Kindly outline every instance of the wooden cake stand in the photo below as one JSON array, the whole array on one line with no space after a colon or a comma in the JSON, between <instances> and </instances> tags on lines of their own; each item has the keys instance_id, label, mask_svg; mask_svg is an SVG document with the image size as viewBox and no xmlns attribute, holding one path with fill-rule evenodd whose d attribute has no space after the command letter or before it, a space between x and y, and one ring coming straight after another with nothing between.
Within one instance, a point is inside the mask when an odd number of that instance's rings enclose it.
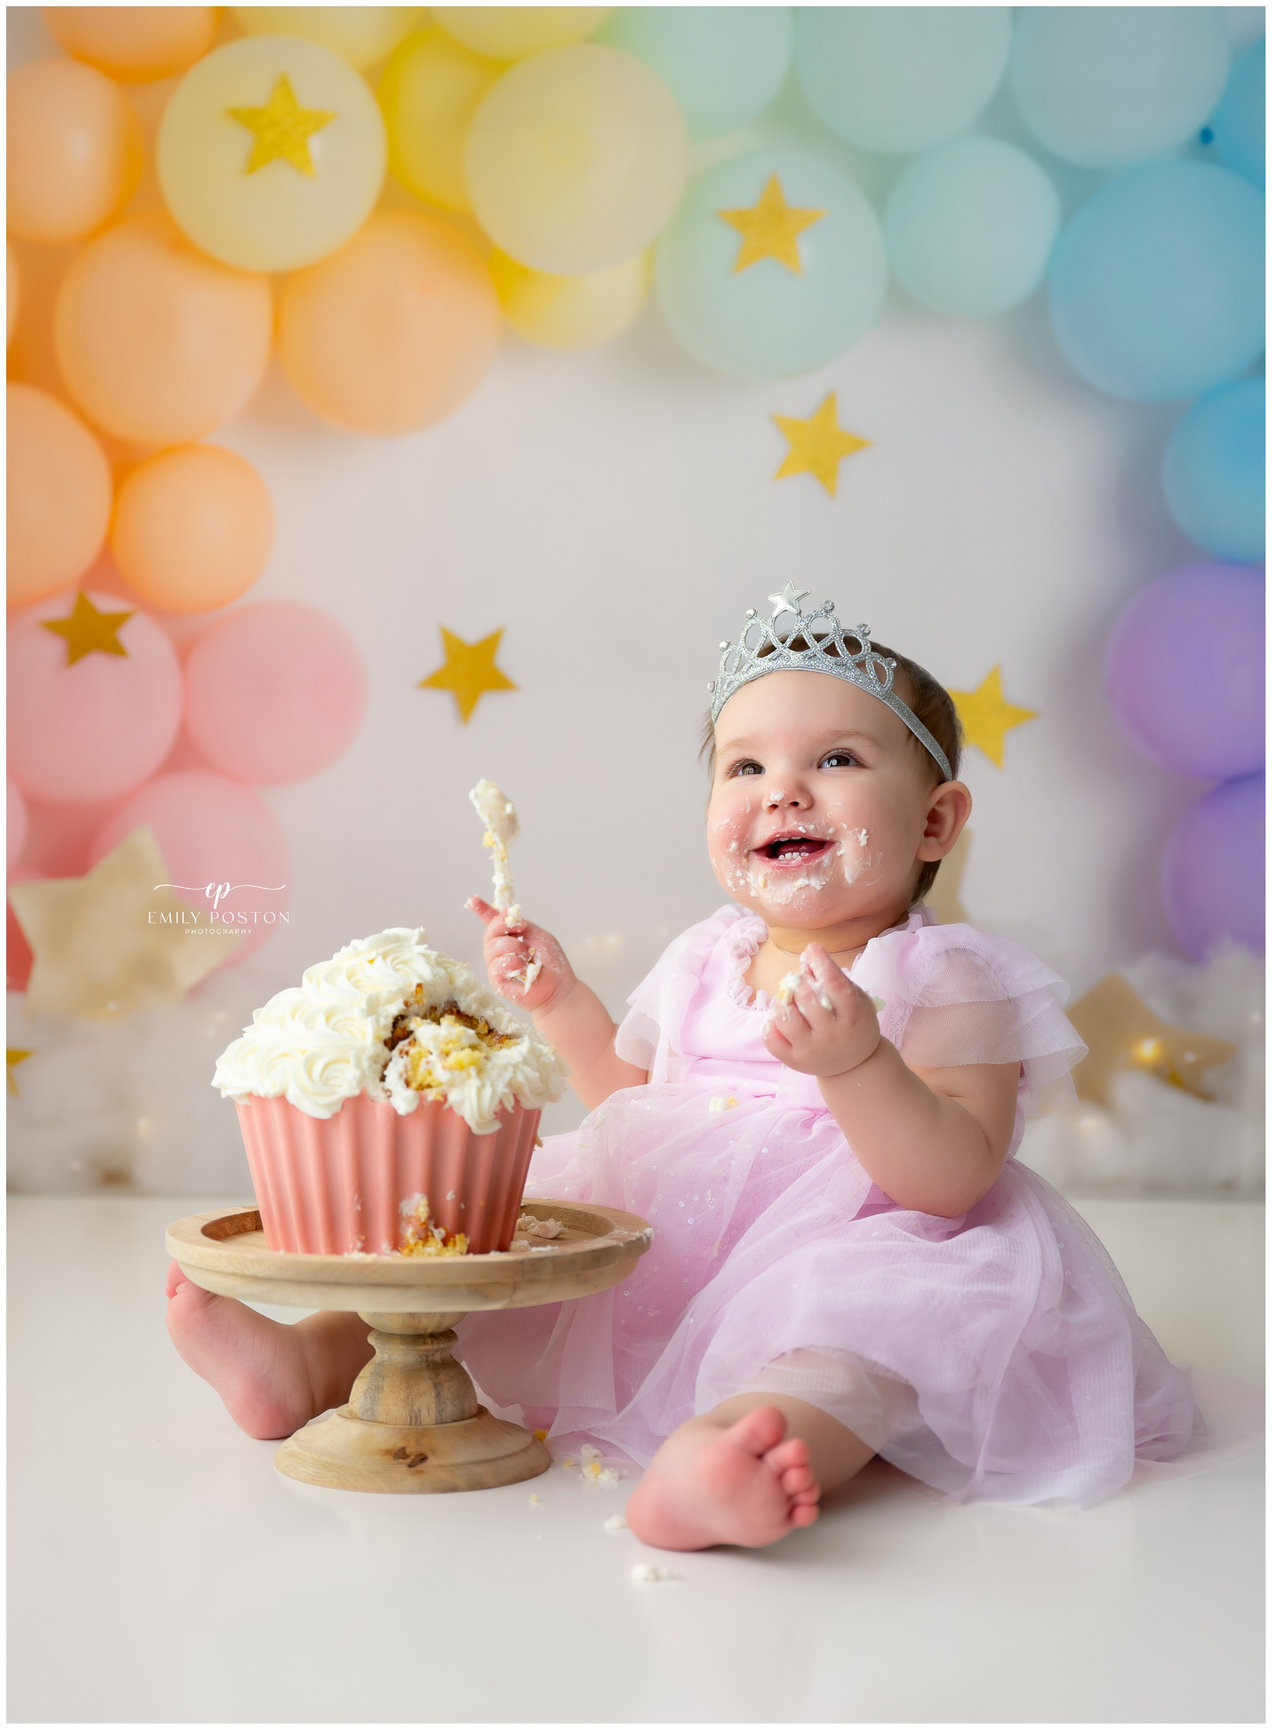
<instances>
[{"instance_id":1,"label":"wooden cake stand","mask_svg":"<svg viewBox=\"0 0 1272 1730\"><path fill-rule=\"evenodd\" d=\"M546 1470L551 1460L545 1445L519 1425L493 1418L479 1403L467 1372L451 1354L454 1324L469 1312L546 1304L599 1292L623 1278L652 1241L652 1229L639 1217L618 1210L546 1200L525 1201L522 1212L566 1227L558 1238L517 1237L508 1253L448 1257L304 1255L268 1249L257 1209L192 1215L168 1227L165 1245L188 1279L209 1291L254 1303L355 1312L367 1323L375 1355L358 1376L346 1405L314 1421L284 1442L274 1458L280 1472L325 1487L392 1493L429 1493L483 1488L524 1481Z\"/></svg>"}]
</instances>

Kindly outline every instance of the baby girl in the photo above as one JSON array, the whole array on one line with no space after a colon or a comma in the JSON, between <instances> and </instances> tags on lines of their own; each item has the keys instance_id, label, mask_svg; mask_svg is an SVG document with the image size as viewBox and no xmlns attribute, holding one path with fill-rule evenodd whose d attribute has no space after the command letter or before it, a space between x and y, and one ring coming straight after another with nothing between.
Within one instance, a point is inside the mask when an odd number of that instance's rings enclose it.
<instances>
[{"instance_id":1,"label":"baby girl","mask_svg":"<svg viewBox=\"0 0 1272 1730\"><path fill-rule=\"evenodd\" d=\"M1189 1386L1142 1322L1102 1245L1058 1193L1014 1159L1027 1109L1072 1086L1067 1073L1084 1049L1062 1012L1063 982L1022 947L962 925L937 925L921 900L968 820L972 795L958 779L959 727L950 696L923 668L871 642L788 585L724 652L712 691L708 855L730 903L671 943L617 1026L547 931L477 901L490 980L561 1053L588 1114L578 1132L548 1139L532 1164L528 1194L623 1207L651 1221L655 1241L622 1287L570 1303L465 1318L457 1348L490 1405L556 1436L585 1435L646 1467L628 1503L628 1524L646 1543L674 1549L767 1544L817 1519L819 1496L845 1484L876 1454L956 1500L1090 1505L1126 1484L1138 1459L1172 1459L1202 1424ZM364 1325L352 1314L317 1315L290 1328L185 1282L173 1266L168 1327L182 1355L217 1388L236 1421L255 1436L284 1436L344 1397L369 1354Z\"/></svg>"}]
</instances>

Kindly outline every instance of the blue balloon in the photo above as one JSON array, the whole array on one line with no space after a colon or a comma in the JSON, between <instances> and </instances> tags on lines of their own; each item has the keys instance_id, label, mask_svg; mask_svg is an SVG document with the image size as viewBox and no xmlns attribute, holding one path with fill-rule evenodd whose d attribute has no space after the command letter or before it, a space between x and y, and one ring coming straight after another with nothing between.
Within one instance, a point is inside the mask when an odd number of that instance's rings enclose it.
<instances>
[{"instance_id":1,"label":"blue balloon","mask_svg":"<svg viewBox=\"0 0 1272 1730\"><path fill-rule=\"evenodd\" d=\"M1265 40L1261 38L1245 49L1238 58L1221 99L1202 134L1202 141L1209 146L1222 164L1245 177L1262 191L1265 186Z\"/></svg>"},{"instance_id":2,"label":"blue balloon","mask_svg":"<svg viewBox=\"0 0 1272 1730\"><path fill-rule=\"evenodd\" d=\"M1143 160L1188 142L1211 111L1224 88L1232 62L1232 47L1220 7L1209 6L1067 6L1021 6L1014 32L1008 78L1015 104L1026 125L1047 148L1062 159L1089 166L1113 166Z\"/></svg>"},{"instance_id":3,"label":"blue balloon","mask_svg":"<svg viewBox=\"0 0 1272 1730\"><path fill-rule=\"evenodd\" d=\"M1147 164L1125 171L1103 186L1079 209L1058 242L1051 269L1049 296L1053 333L1070 364L1094 386L1112 395L1142 401L1168 401L1192 398L1243 373L1262 353L1264 337L1264 201L1248 182L1225 168L1188 159Z\"/></svg>"},{"instance_id":4,"label":"blue balloon","mask_svg":"<svg viewBox=\"0 0 1272 1730\"><path fill-rule=\"evenodd\" d=\"M911 162L895 183L886 203L884 223L889 263L910 294L937 311L956 316L985 316L1009 309L1029 297L1042 282L1059 225L1060 201L1046 173L1030 156L1013 145L986 137L967 137L934 147Z\"/></svg>"},{"instance_id":5,"label":"blue balloon","mask_svg":"<svg viewBox=\"0 0 1272 1730\"><path fill-rule=\"evenodd\" d=\"M1175 522L1190 539L1210 553L1240 562L1262 561L1265 547L1265 383L1262 378L1239 380L1208 393L1185 413L1172 433L1163 458L1162 477L1167 506Z\"/></svg>"},{"instance_id":6,"label":"blue balloon","mask_svg":"<svg viewBox=\"0 0 1272 1730\"><path fill-rule=\"evenodd\" d=\"M882 233L869 203L851 181L821 160L794 150L777 148L748 152L715 165L695 180L655 248L655 291L671 330L692 354L729 374L776 379L812 370L843 353L877 321L887 281ZM721 212L749 211L773 194L774 179L780 205L813 217L788 244L790 264L768 255L747 263L744 237Z\"/></svg>"},{"instance_id":7,"label":"blue balloon","mask_svg":"<svg viewBox=\"0 0 1272 1730\"><path fill-rule=\"evenodd\" d=\"M913 153L963 132L986 107L1003 79L1011 40L1011 7L988 6L806 6L796 9L795 60L799 79L815 111L831 130L862 149L888 153Z\"/></svg>"},{"instance_id":8,"label":"blue balloon","mask_svg":"<svg viewBox=\"0 0 1272 1730\"><path fill-rule=\"evenodd\" d=\"M787 7L617 7L594 38L640 58L663 80L680 106L691 138L696 141L713 139L735 131L759 115L775 97L787 74L791 52L791 9Z\"/></svg>"}]
</instances>

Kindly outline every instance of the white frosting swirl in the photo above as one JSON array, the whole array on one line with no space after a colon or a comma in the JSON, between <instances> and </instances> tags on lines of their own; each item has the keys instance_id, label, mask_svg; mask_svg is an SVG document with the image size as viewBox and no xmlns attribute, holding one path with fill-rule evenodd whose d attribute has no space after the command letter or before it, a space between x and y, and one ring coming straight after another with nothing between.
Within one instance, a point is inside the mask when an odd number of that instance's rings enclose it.
<instances>
[{"instance_id":1,"label":"white frosting swirl","mask_svg":"<svg viewBox=\"0 0 1272 1730\"><path fill-rule=\"evenodd\" d=\"M471 1067L450 1067L456 1040L435 1022L419 1021L413 1043L427 1048L439 1084L426 1097L443 1099L478 1135L494 1131L498 1112L517 1103L533 1109L561 1095L566 1072L554 1049L509 1013L494 992L478 983L464 965L428 947L425 930L398 928L344 946L332 959L307 968L300 986L282 990L254 1013L252 1024L220 1055L212 1081L224 1098L283 1097L308 1116L330 1118L347 1099L362 1093L389 1102L400 1115L415 1109L423 1095L408 1084L403 1045L391 1057L385 1042L406 999L421 985L423 992L412 1008L437 1008L453 1000L464 1014L483 1019L510 1042L496 1047L461 1038L459 1045L480 1044L480 1061Z\"/></svg>"}]
</instances>

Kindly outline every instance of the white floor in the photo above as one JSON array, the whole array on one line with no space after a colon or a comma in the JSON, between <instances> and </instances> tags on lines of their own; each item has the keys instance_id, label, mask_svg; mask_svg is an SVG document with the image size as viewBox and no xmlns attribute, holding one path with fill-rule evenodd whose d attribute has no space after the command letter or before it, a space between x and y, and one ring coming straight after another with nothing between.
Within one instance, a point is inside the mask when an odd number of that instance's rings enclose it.
<instances>
[{"instance_id":1,"label":"white floor","mask_svg":"<svg viewBox=\"0 0 1272 1730\"><path fill-rule=\"evenodd\" d=\"M171 1218L244 1199L14 1198L10 1198L9 1722L457 1722L1242 1723L1263 1721L1263 1466L1256 1454L1188 1479L1143 1483L1092 1510L1068 1513L953 1506L876 1461L809 1531L767 1551L666 1556L603 1528L625 1496L559 1464L533 1484L462 1495L393 1498L317 1490L278 1475L272 1447L236 1432L213 1394L172 1352L163 1330L163 1227ZM1142 1313L1177 1362L1261 1382L1263 1211L1250 1204L1109 1201L1079 1204L1116 1259ZM674 1568L678 1580L637 1585L630 1572L642 1560Z\"/></svg>"}]
</instances>

